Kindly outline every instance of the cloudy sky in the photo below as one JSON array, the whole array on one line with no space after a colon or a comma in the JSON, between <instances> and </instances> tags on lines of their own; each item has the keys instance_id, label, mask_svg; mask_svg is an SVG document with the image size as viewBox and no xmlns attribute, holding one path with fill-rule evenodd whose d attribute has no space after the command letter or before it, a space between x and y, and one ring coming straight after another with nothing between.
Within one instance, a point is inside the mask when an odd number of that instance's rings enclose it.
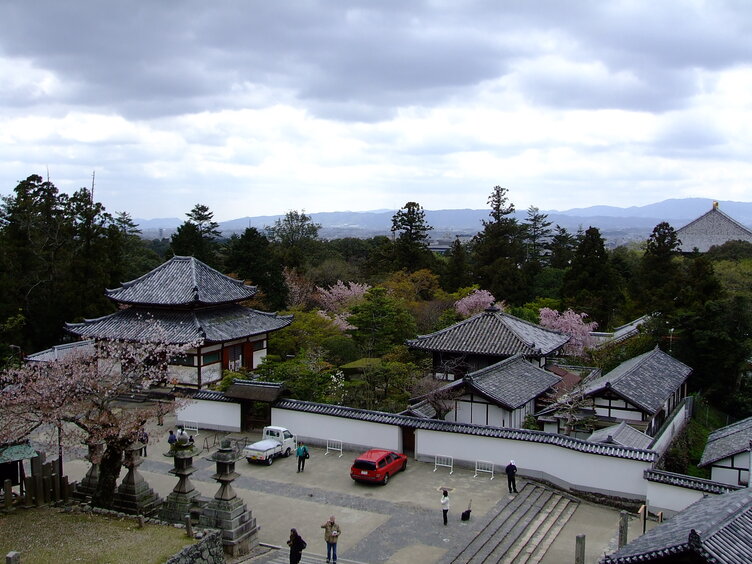
<instances>
[{"instance_id":1,"label":"cloudy sky","mask_svg":"<svg viewBox=\"0 0 752 564\"><path fill-rule=\"evenodd\" d=\"M95 197L112 212L127 211L135 218L182 217L198 202L209 206L218 220L302 210L309 212L396 209L413 200L427 209L484 208L493 185L505 186L518 209L564 210L589 205L639 206L669 198L700 197L752 202L752 8L747 0L733 1L424 1L189 1L129 2L17 0L0 3L0 194L9 194L20 180L34 173L47 177L66 193L90 184L95 171Z\"/></svg>"}]
</instances>

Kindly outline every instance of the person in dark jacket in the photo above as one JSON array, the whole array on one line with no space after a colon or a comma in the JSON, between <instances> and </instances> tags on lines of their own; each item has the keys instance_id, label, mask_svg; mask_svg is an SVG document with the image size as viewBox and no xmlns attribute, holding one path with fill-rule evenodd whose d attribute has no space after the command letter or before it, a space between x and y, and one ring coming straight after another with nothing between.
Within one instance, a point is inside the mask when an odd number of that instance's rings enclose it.
<instances>
[{"instance_id":1,"label":"person in dark jacket","mask_svg":"<svg viewBox=\"0 0 752 564\"><path fill-rule=\"evenodd\" d=\"M290 537L287 543L290 548L290 564L298 564L301 560L302 556L302 552L307 546L306 542L303 539L298 533L296 529L292 527Z\"/></svg>"},{"instance_id":2,"label":"person in dark jacket","mask_svg":"<svg viewBox=\"0 0 752 564\"><path fill-rule=\"evenodd\" d=\"M511 460L509 464L506 467L505 471L507 475L509 492L512 493L518 493L516 487L516 478L517 468L514 460Z\"/></svg>"}]
</instances>

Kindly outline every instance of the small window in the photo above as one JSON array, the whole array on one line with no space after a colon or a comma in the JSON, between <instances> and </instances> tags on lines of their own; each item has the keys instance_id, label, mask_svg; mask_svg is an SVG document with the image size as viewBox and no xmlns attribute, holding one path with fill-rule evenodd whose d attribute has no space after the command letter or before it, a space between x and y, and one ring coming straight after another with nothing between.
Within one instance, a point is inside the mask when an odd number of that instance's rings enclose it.
<instances>
[{"instance_id":1,"label":"small window","mask_svg":"<svg viewBox=\"0 0 752 564\"><path fill-rule=\"evenodd\" d=\"M253 351L258 351L262 350L266 348L265 344L265 340L261 340L252 342Z\"/></svg>"},{"instance_id":2,"label":"small window","mask_svg":"<svg viewBox=\"0 0 752 564\"><path fill-rule=\"evenodd\" d=\"M285 431L284 434L284 438L287 439L288 439L292 438L292 434L288 431Z\"/></svg>"},{"instance_id":3,"label":"small window","mask_svg":"<svg viewBox=\"0 0 752 564\"><path fill-rule=\"evenodd\" d=\"M220 361L220 354L219 350L214 352L210 352L203 355L202 364L206 365L218 362Z\"/></svg>"}]
</instances>

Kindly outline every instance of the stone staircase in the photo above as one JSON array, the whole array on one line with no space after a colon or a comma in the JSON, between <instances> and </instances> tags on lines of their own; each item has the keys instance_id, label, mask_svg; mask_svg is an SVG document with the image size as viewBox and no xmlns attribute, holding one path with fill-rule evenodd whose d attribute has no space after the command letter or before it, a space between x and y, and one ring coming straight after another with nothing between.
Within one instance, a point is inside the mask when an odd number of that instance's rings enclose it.
<instances>
[{"instance_id":1,"label":"stone staircase","mask_svg":"<svg viewBox=\"0 0 752 564\"><path fill-rule=\"evenodd\" d=\"M556 491L543 486L527 482L524 487L499 513L492 517L485 526L471 542L457 553L450 555L441 562L456 564L500 563L505 564L538 564L576 509L579 502Z\"/></svg>"}]
</instances>

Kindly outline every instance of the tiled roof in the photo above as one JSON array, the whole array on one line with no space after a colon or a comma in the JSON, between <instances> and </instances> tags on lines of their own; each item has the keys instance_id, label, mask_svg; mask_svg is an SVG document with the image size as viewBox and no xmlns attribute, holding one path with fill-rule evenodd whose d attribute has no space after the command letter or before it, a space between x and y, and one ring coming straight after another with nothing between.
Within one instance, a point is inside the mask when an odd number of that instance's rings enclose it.
<instances>
[{"instance_id":1,"label":"tiled roof","mask_svg":"<svg viewBox=\"0 0 752 564\"><path fill-rule=\"evenodd\" d=\"M610 555L606 556L601 560L601 564L626 564L665 561L661 559L674 555L693 555L694 559L683 561L735 564L752 562L752 489L746 488L716 496L709 496L699 500L667 521L657 526Z\"/></svg>"},{"instance_id":2,"label":"tiled roof","mask_svg":"<svg viewBox=\"0 0 752 564\"><path fill-rule=\"evenodd\" d=\"M277 401L284 389L284 384L276 382L265 382L252 380L234 379L232 384L227 388L226 395L229 397L256 401L269 402Z\"/></svg>"},{"instance_id":3,"label":"tiled roof","mask_svg":"<svg viewBox=\"0 0 752 564\"><path fill-rule=\"evenodd\" d=\"M90 340L80 341L54 346L49 349L28 355L25 360L31 362L44 362L64 359L76 355L83 355L88 356L92 355L95 351L94 341Z\"/></svg>"},{"instance_id":4,"label":"tiled roof","mask_svg":"<svg viewBox=\"0 0 752 564\"><path fill-rule=\"evenodd\" d=\"M406 342L411 347L422 350L500 356L510 356L516 354L522 354L526 356L544 356L556 351L569 341L570 337L560 332L547 329L505 313L495 308L490 308L485 311L432 334L423 335Z\"/></svg>"},{"instance_id":5,"label":"tiled roof","mask_svg":"<svg viewBox=\"0 0 752 564\"><path fill-rule=\"evenodd\" d=\"M237 280L226 276L193 257L175 256L148 273L132 281L124 283L122 287L105 291L108 297L118 302L126 304L186 306L190 305L234 303L252 298L257 292L257 287L245 285L242 280Z\"/></svg>"},{"instance_id":6,"label":"tiled roof","mask_svg":"<svg viewBox=\"0 0 752 564\"><path fill-rule=\"evenodd\" d=\"M716 495L741 489L741 486L735 486L687 475L668 472L660 470L649 469L644 471L644 478L649 481L671 485L703 492Z\"/></svg>"},{"instance_id":7,"label":"tiled roof","mask_svg":"<svg viewBox=\"0 0 752 564\"><path fill-rule=\"evenodd\" d=\"M200 390L191 395L191 399L198 400L202 400L228 403L233 401L231 398L227 397L225 393L219 391L207 390Z\"/></svg>"},{"instance_id":8,"label":"tiled roof","mask_svg":"<svg viewBox=\"0 0 752 564\"><path fill-rule=\"evenodd\" d=\"M197 342L201 343L220 342L256 335L283 328L292 322L292 316L280 316L276 314L262 312L238 305L229 305L220 307L191 310L168 310L131 307L107 316L78 323L67 323L65 329L84 338L97 338L120 339L132 341L150 341L162 339L172 343L186 343Z\"/></svg>"},{"instance_id":9,"label":"tiled roof","mask_svg":"<svg viewBox=\"0 0 752 564\"><path fill-rule=\"evenodd\" d=\"M533 365L519 354L489 366L471 373L461 379L450 383L438 389L437 392L464 387L467 391L473 391L508 409L513 410L536 398L561 381L559 377Z\"/></svg>"},{"instance_id":10,"label":"tiled roof","mask_svg":"<svg viewBox=\"0 0 752 564\"><path fill-rule=\"evenodd\" d=\"M624 362L608 373L586 383L585 390L585 395L592 395L605 389L610 388L620 396L644 410L651 415L655 414L662 405L688 377L692 369L657 348Z\"/></svg>"},{"instance_id":11,"label":"tiled roof","mask_svg":"<svg viewBox=\"0 0 752 564\"><path fill-rule=\"evenodd\" d=\"M657 458L657 453L653 451L613 445L598 444L558 434L522 429L503 428L414 417L405 415L359 409L329 404L323 404L287 399L275 403L273 407L288 410L391 425L398 425L402 427L493 437L554 445L582 452L648 462L654 462Z\"/></svg>"},{"instance_id":12,"label":"tiled roof","mask_svg":"<svg viewBox=\"0 0 752 564\"><path fill-rule=\"evenodd\" d=\"M676 230L676 234L681 242L680 250L684 252L692 252L695 247L701 252L707 252L711 246L720 245L731 240L739 240L752 242L752 231L723 212L715 204L711 210L684 226Z\"/></svg>"},{"instance_id":13,"label":"tiled roof","mask_svg":"<svg viewBox=\"0 0 752 564\"><path fill-rule=\"evenodd\" d=\"M699 466L702 467L727 457L749 450L752 439L752 417L751 417L714 431L709 435Z\"/></svg>"},{"instance_id":14,"label":"tiled roof","mask_svg":"<svg viewBox=\"0 0 752 564\"><path fill-rule=\"evenodd\" d=\"M647 449L653 443L653 438L639 431L622 421L621 423L605 428L593 432L587 440L591 442L608 443L613 443L636 448Z\"/></svg>"},{"instance_id":15,"label":"tiled roof","mask_svg":"<svg viewBox=\"0 0 752 564\"><path fill-rule=\"evenodd\" d=\"M413 405L398 414L422 418L429 418L431 419L436 417L437 413L435 409L428 400L423 400Z\"/></svg>"}]
</instances>

